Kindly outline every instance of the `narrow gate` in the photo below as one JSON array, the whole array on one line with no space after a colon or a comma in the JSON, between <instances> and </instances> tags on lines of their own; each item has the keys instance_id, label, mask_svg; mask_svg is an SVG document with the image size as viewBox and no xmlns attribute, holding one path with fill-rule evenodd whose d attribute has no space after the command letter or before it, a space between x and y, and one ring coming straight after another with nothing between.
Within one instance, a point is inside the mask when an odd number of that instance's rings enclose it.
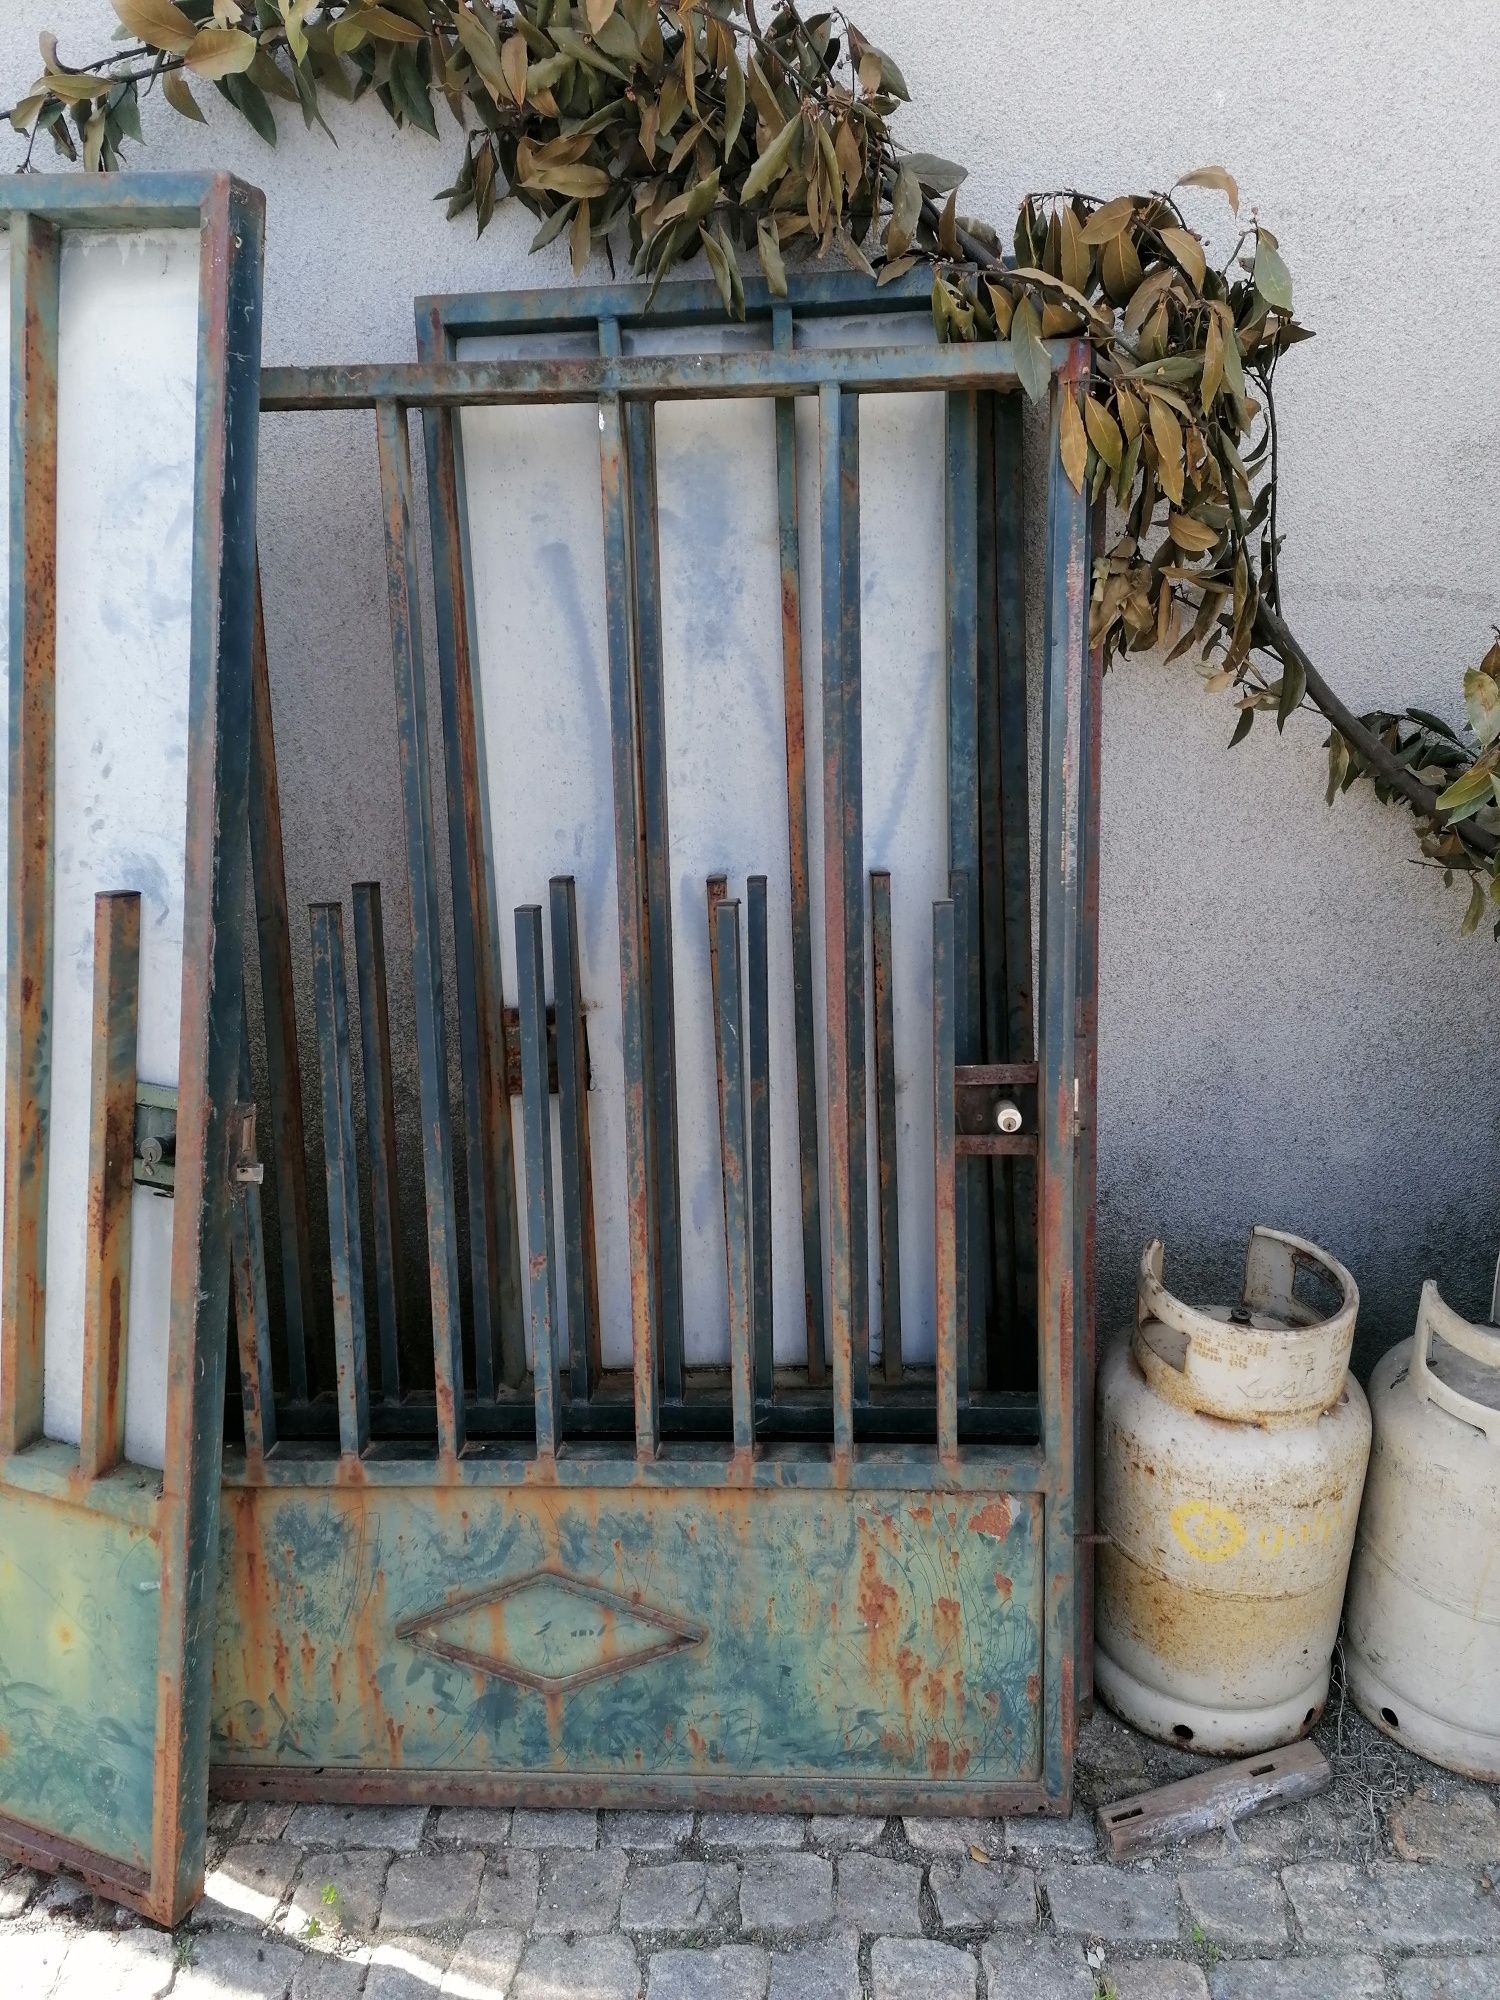
<instances>
[{"instance_id":1,"label":"narrow gate","mask_svg":"<svg viewBox=\"0 0 1500 2000\"><path fill-rule=\"evenodd\" d=\"M817 276L784 302L752 289L746 328L724 328L710 287L666 287L649 316L637 287L424 303L417 366L266 370L263 411L373 410L384 522L422 1110L421 1164L396 1160L380 886L354 888L354 951L374 1228L368 1283L356 1152L343 909L311 912L336 1371L320 1394L307 1299L312 1264L263 645L252 823L272 1114L279 1302L267 1293L258 1197L242 1200L236 1296L245 1446L226 1455L214 1696L214 1781L233 1795L1012 1810L1066 1807L1076 1710L1079 1311L1090 1199L1075 1188L1093 1092L1089 1045L1087 512L1058 463L1058 401L1086 372L1086 349L1058 343L1048 449L1039 839L1028 807L1019 386L1005 345L934 346L918 289ZM435 810L407 412L425 422L455 955L461 1117L450 1108ZM869 515L895 503L934 408L941 412L934 509L904 525L912 546L936 525L935 592L908 592L893 636L870 625ZM747 519L703 584L737 610L673 651L673 538L711 490L689 477L694 461L737 473ZM426 1208L431 1375L412 1373L394 1227L402 1172ZM726 662L765 654L770 631L777 768L748 811L730 774L756 762L768 701L722 702ZM598 636L598 683L538 635L557 605ZM939 790L899 796L901 743L938 760ZM536 544L545 537L570 588L539 597ZM518 499L528 462L550 491L544 517ZM593 495L584 513L564 473L584 453ZM873 797L893 801L872 853Z\"/></svg>"}]
</instances>

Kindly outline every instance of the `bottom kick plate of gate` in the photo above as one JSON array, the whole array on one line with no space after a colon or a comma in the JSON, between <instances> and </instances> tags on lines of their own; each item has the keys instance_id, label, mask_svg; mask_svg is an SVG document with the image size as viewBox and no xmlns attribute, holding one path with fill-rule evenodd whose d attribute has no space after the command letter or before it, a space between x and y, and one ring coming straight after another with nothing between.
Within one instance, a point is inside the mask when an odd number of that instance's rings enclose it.
<instances>
[{"instance_id":1,"label":"bottom kick plate of gate","mask_svg":"<svg viewBox=\"0 0 1500 2000\"><path fill-rule=\"evenodd\" d=\"M312 1797L479 1798L535 1803L717 1800L826 1803L999 1799L1016 1809L1040 1803L1044 1698L1042 1586L1043 1501L1036 1495L793 1488L241 1485L229 1478L223 1494L212 1750L217 1788Z\"/></svg>"}]
</instances>

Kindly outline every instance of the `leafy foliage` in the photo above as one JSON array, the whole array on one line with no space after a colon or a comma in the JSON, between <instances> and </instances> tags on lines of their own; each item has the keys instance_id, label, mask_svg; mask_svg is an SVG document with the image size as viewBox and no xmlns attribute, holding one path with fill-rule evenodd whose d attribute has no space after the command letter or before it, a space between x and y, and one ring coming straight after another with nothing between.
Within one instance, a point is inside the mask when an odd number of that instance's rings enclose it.
<instances>
[{"instance_id":1,"label":"leafy foliage","mask_svg":"<svg viewBox=\"0 0 1500 2000\"><path fill-rule=\"evenodd\" d=\"M1060 450L1067 477L1113 511L1093 580L1092 637L1107 659L1158 646L1195 659L1208 690L1233 690L1239 743L1262 713L1284 725L1307 702L1329 719L1329 802L1362 778L1415 813L1425 861L1472 884L1465 929L1500 895L1500 641L1465 679L1466 733L1421 710L1353 716L1315 669L1281 615L1274 374L1284 353L1309 333L1293 316L1293 282L1276 238L1257 218L1240 223L1237 184L1217 165L1188 172L1171 190L1099 199L1069 190L1025 198L1007 256L991 225L958 213L961 165L899 148L890 121L910 93L897 63L838 13L802 14L786 0L763 28L753 0L113 0L123 44L81 69L64 65L53 36L41 36L43 73L10 119L90 169L119 166L127 142L140 139L139 94L157 87L180 116L203 120L193 82L210 84L272 145L279 99L320 125L324 98L375 95L391 119L437 138L444 106L462 138L457 174L442 194L450 217L471 213L482 233L502 200L517 200L537 219L533 250L565 235L575 269L619 244L653 288L680 262L704 254L729 314L744 316L744 271L751 259L781 294L788 255L837 253L881 282L929 266L935 327L943 340L1009 339L1024 389L1036 400L1051 386L1048 340L1084 336L1094 352L1093 380L1060 408ZM1227 256L1216 264L1182 204L1222 196L1236 220Z\"/></svg>"}]
</instances>

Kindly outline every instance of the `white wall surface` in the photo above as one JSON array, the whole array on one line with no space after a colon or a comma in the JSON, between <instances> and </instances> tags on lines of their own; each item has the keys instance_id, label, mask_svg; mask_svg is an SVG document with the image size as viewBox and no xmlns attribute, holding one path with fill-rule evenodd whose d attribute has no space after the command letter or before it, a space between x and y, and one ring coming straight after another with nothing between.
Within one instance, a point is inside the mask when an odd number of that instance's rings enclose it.
<instances>
[{"instance_id":1,"label":"white wall surface","mask_svg":"<svg viewBox=\"0 0 1500 2000\"><path fill-rule=\"evenodd\" d=\"M964 206L1006 227L1027 188L1074 184L1101 194L1167 184L1184 168L1219 161L1282 238L1303 318L1319 331L1282 369L1286 608L1314 656L1357 707L1415 701L1454 713L1460 670L1478 658L1500 606L1500 399L1487 330L1500 320L1500 11L1488 0L1445 7L1439 33L1421 10L1146 0L1136 5L865 1L855 18L900 61L917 103L897 124L903 139L970 163ZM1456 934L1462 903L1413 866L1407 820L1358 796L1325 810L1320 727L1307 718L1227 754L1231 712L1199 691L1190 666L1148 657L1114 671L1106 689L1103 839L1100 1266L1107 1317L1124 1309L1141 1241L1163 1231L1175 1282L1222 1295L1248 1224L1261 1219L1316 1236L1353 1266L1365 1292L1361 1347L1366 1358L1410 1330L1421 1278L1434 1274L1457 1305L1479 1309L1500 1230L1500 1164L1492 1054L1497 948ZM375 465L367 420L269 418L262 431L261 527L293 911L373 874L386 882L397 1042L405 1050L410 987ZM207 129L148 104L142 167L226 165L267 191L266 359L305 362L410 356L414 293L568 281L560 245L528 260L529 219L504 212L478 243L469 218L448 226L431 196L450 179L458 144L394 132L376 105L329 108L337 150L286 107L272 152L206 89ZM0 100L11 101L36 74L36 30L55 28L65 61L94 57L115 25L105 0L13 0L0 27ZM415 1113L415 1066L405 1062L397 1084L407 1129ZM1193 212L1207 226L1224 213L1204 194Z\"/></svg>"}]
</instances>

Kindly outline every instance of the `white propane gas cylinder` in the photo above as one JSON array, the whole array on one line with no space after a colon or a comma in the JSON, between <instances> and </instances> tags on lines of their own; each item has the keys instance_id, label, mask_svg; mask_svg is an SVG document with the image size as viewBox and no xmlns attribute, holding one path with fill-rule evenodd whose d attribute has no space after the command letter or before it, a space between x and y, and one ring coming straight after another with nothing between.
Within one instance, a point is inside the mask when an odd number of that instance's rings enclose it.
<instances>
[{"instance_id":1,"label":"white propane gas cylinder","mask_svg":"<svg viewBox=\"0 0 1500 2000\"><path fill-rule=\"evenodd\" d=\"M1164 1288L1161 1241L1148 1245L1140 1266L1136 1322L1108 1347L1098 1374L1096 1686L1109 1707L1146 1734L1213 1753L1246 1756L1305 1734L1324 1706L1370 1443L1369 1405L1348 1369L1359 1296L1351 1274L1311 1242L1258 1227L1250 1235L1241 1305L1189 1309ZM1326 1312L1295 1292L1310 1277L1338 1301Z\"/></svg>"},{"instance_id":2,"label":"white propane gas cylinder","mask_svg":"<svg viewBox=\"0 0 1500 2000\"><path fill-rule=\"evenodd\" d=\"M1500 1330L1469 1323L1445 1304L1430 1280L1420 1296L1415 1335L1385 1355L1371 1378L1374 1445L1351 1577L1345 1661L1351 1696L1371 1722L1428 1759L1481 1780L1500 1781Z\"/></svg>"}]
</instances>

